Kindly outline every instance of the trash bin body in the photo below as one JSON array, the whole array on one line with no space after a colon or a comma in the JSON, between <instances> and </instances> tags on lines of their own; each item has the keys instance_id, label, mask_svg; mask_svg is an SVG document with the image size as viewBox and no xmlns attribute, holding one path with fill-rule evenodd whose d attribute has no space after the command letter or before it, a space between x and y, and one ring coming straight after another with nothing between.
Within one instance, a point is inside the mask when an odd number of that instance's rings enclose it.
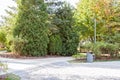
<instances>
[{"instance_id":1,"label":"trash bin body","mask_svg":"<svg viewBox=\"0 0 120 80\"><path fill-rule=\"evenodd\" d=\"M92 52L88 52L87 55L87 62L91 62L89 63L93 62L94 58Z\"/></svg>"}]
</instances>

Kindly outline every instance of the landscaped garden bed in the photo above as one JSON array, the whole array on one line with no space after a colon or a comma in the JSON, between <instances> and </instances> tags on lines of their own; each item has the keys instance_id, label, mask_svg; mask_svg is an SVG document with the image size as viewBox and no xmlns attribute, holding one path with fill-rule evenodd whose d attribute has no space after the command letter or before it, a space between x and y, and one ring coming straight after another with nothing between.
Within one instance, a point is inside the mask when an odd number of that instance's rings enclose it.
<instances>
[{"instance_id":1,"label":"landscaped garden bed","mask_svg":"<svg viewBox=\"0 0 120 80\"><path fill-rule=\"evenodd\" d=\"M29 56L20 55L12 52L2 52L4 53L0 53L0 57L4 58L8 58L21 59L32 59L45 58L49 58L60 57L62 56L54 55L49 55L37 57Z\"/></svg>"},{"instance_id":2,"label":"landscaped garden bed","mask_svg":"<svg viewBox=\"0 0 120 80\"><path fill-rule=\"evenodd\" d=\"M94 54L94 60L93 62L100 62L113 61L120 61L120 58L118 57L110 57L110 55L108 54L101 54L98 58L97 56L96 58ZM68 61L71 63L86 63L87 61L87 53L78 53L74 55L73 56L74 60Z\"/></svg>"},{"instance_id":3,"label":"landscaped garden bed","mask_svg":"<svg viewBox=\"0 0 120 80\"><path fill-rule=\"evenodd\" d=\"M20 80L20 77L14 74L8 74L4 75L0 75L0 80Z\"/></svg>"},{"instance_id":4,"label":"landscaped garden bed","mask_svg":"<svg viewBox=\"0 0 120 80\"><path fill-rule=\"evenodd\" d=\"M8 66L6 63L0 62L0 80L20 80L20 77L14 74L8 73L7 74Z\"/></svg>"},{"instance_id":5,"label":"landscaped garden bed","mask_svg":"<svg viewBox=\"0 0 120 80\"><path fill-rule=\"evenodd\" d=\"M92 62L102 62L115 61L120 61L120 58L115 58L117 59L96 59ZM68 61L68 62L73 63L87 63L87 60L85 59L76 59L72 60Z\"/></svg>"}]
</instances>

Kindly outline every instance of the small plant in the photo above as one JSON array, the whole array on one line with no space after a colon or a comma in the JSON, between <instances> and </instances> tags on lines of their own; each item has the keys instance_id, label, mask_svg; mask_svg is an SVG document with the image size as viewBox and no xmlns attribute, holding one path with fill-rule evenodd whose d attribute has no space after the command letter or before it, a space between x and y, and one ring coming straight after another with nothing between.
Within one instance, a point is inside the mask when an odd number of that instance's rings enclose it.
<instances>
[{"instance_id":1,"label":"small plant","mask_svg":"<svg viewBox=\"0 0 120 80\"><path fill-rule=\"evenodd\" d=\"M7 64L0 62L0 80L2 79L3 80L6 78L6 75L8 67Z\"/></svg>"},{"instance_id":2,"label":"small plant","mask_svg":"<svg viewBox=\"0 0 120 80\"><path fill-rule=\"evenodd\" d=\"M78 53L72 56L72 57L76 59L85 59L86 58L86 54L84 53Z\"/></svg>"},{"instance_id":3,"label":"small plant","mask_svg":"<svg viewBox=\"0 0 120 80\"><path fill-rule=\"evenodd\" d=\"M0 62L0 73L7 72L8 67L7 64Z\"/></svg>"},{"instance_id":4,"label":"small plant","mask_svg":"<svg viewBox=\"0 0 120 80\"><path fill-rule=\"evenodd\" d=\"M20 80L20 77L14 74L8 74L6 79L4 80Z\"/></svg>"},{"instance_id":5,"label":"small plant","mask_svg":"<svg viewBox=\"0 0 120 80\"><path fill-rule=\"evenodd\" d=\"M20 77L14 74L7 74L8 67L9 66L5 63L0 62L0 76L1 74L0 80L2 79L3 80L20 80Z\"/></svg>"},{"instance_id":6,"label":"small plant","mask_svg":"<svg viewBox=\"0 0 120 80\"><path fill-rule=\"evenodd\" d=\"M6 34L4 30L0 29L0 48L5 48L6 36Z\"/></svg>"}]
</instances>

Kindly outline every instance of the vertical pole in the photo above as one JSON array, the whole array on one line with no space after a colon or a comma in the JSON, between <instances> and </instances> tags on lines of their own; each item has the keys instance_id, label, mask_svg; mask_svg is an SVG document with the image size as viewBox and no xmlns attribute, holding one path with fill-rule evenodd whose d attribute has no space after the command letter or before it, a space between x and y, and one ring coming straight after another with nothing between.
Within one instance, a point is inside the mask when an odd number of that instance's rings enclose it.
<instances>
[{"instance_id":1,"label":"vertical pole","mask_svg":"<svg viewBox=\"0 0 120 80\"><path fill-rule=\"evenodd\" d=\"M96 19L94 19L94 43L96 43Z\"/></svg>"}]
</instances>

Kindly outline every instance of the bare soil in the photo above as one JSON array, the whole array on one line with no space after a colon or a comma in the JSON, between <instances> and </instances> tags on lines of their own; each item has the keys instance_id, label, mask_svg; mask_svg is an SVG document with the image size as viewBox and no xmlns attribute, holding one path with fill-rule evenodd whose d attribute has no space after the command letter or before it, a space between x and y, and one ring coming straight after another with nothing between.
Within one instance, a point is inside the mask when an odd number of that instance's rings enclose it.
<instances>
[{"instance_id":1,"label":"bare soil","mask_svg":"<svg viewBox=\"0 0 120 80\"><path fill-rule=\"evenodd\" d=\"M14 53L10 52L5 52L7 53L0 53L0 57L7 58L22 59L34 59L47 58L51 58L60 57L62 56L53 55L49 55L41 57L35 57L29 56L25 56Z\"/></svg>"}]
</instances>

